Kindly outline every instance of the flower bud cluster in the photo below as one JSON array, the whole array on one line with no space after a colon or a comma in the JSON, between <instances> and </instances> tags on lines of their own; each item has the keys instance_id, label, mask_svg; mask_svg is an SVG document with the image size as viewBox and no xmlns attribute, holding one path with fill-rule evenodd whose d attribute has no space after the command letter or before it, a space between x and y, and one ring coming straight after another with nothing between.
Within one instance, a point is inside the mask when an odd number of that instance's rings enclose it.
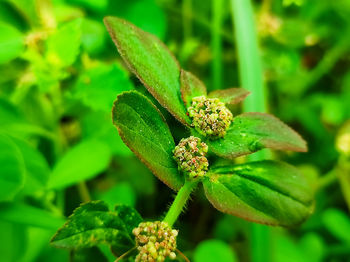
<instances>
[{"instance_id":1,"label":"flower bud cluster","mask_svg":"<svg viewBox=\"0 0 350 262\"><path fill-rule=\"evenodd\" d=\"M172 230L166 222L156 221L154 222L144 222L140 223L138 227L134 228L132 232L135 236L136 243L139 253L136 257L135 261L138 262L142 261L157 262L163 262L168 256L171 260L176 258L175 249L176 251L176 238L178 234L178 230Z\"/></svg>"},{"instance_id":2,"label":"flower bud cluster","mask_svg":"<svg viewBox=\"0 0 350 262\"><path fill-rule=\"evenodd\" d=\"M189 176L190 180L197 177L205 176L204 175L208 169L209 164L207 159L205 156L208 151L208 146L203 142L201 142L201 139L193 136L188 137L190 138L183 138L175 148L173 152L174 154L174 158L178 164L179 169Z\"/></svg>"},{"instance_id":3,"label":"flower bud cluster","mask_svg":"<svg viewBox=\"0 0 350 262\"><path fill-rule=\"evenodd\" d=\"M224 137L233 119L232 113L228 110L223 102L216 98L207 98L204 96L200 96L192 98L192 105L188 109L189 116L192 118L192 124L201 135L208 136L213 139Z\"/></svg>"}]
</instances>

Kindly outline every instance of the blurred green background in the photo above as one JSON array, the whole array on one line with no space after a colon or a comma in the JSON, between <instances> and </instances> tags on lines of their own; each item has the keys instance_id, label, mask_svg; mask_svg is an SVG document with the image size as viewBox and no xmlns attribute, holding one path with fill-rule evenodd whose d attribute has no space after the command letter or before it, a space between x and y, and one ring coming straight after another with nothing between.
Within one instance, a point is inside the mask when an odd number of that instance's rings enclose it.
<instances>
[{"instance_id":1,"label":"blurred green background","mask_svg":"<svg viewBox=\"0 0 350 262\"><path fill-rule=\"evenodd\" d=\"M118 93L134 89L146 94L145 88L127 71L102 22L103 16L110 15L122 17L162 39L179 60L183 68L192 72L205 82L209 90L240 86L239 54L243 52L261 64L267 110L293 127L308 141L309 152L304 154L273 152L271 158L284 160L295 165L308 177L315 191L316 203L314 214L300 227L288 229L261 226L218 212L205 200L201 188L197 191L186 212L174 226L180 230L178 246L193 262L224 261L283 262L350 261L350 1L278 0L252 1L256 32L247 32L243 22L244 14L236 11L247 0L0 0L0 262L67 261L115 261L105 246L73 252L51 248L48 240L80 203L93 199L102 199L112 206L118 203L134 206L146 219L158 219L163 215L172 199L174 193L154 177L122 142L111 120L111 106ZM259 54L250 53L249 45L237 51L240 34L256 33L259 41ZM162 111L178 140L184 130L166 111ZM254 69L250 75L249 68L245 72L247 78L255 78ZM240 113L243 108L237 107L234 112ZM246 161L241 157L237 162Z\"/></svg>"}]
</instances>

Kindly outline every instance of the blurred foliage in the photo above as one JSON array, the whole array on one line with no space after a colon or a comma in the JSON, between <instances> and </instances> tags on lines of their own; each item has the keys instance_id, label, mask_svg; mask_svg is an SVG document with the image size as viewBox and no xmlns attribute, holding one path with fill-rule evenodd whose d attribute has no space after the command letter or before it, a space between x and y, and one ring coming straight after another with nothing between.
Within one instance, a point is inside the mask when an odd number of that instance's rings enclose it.
<instances>
[{"instance_id":1,"label":"blurred foliage","mask_svg":"<svg viewBox=\"0 0 350 262\"><path fill-rule=\"evenodd\" d=\"M107 15L119 16L156 35L165 42L176 55L185 69L193 72L213 90L218 88L210 84L221 83L221 89L239 85L237 53L232 26L229 1L222 1L225 8L215 9L222 21L214 26L213 1L181 0L69 0L0 0L0 246L1 262L60 261L114 261L106 248L86 249L71 253L48 246L50 237L80 203L89 199L103 199L108 205L123 204L134 206L144 218L153 219L160 216L171 199L172 192L160 182L139 162L122 142L112 123L110 111L116 95L122 91L136 89L146 93L143 86L134 78L130 77L107 34L101 19ZM295 153L274 153L273 158L296 164L317 189L315 214L300 227L289 229L271 228L269 233L272 240L268 249L273 261L350 261L350 158L350 70L350 4L348 0L326 1L298 0L257 0L253 2L263 64L264 81L267 87L269 111L294 127L308 142L309 152L305 154ZM188 205L187 212L175 226L180 232L178 247L193 261L251 261L252 254L249 248L252 238L250 223L218 212L209 205L201 193ZM178 139L176 130L182 128L169 114L165 113L168 122L174 130L174 137ZM241 108L233 108L234 112L239 112ZM213 38L220 42L211 43Z\"/></svg>"}]
</instances>

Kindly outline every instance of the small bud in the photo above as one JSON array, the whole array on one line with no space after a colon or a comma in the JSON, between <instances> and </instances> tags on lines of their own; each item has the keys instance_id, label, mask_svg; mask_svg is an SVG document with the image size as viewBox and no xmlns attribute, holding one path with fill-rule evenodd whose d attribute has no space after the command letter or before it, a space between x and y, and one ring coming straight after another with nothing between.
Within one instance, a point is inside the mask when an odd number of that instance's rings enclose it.
<instances>
[{"instance_id":1,"label":"small bud","mask_svg":"<svg viewBox=\"0 0 350 262\"><path fill-rule=\"evenodd\" d=\"M196 129L199 133L205 136L209 136L211 139L215 139L219 138L224 137L233 119L233 115L226 107L224 103L220 102L220 100L216 98L207 98L204 96L200 96L192 98L192 105L188 109L189 116L192 118L192 124Z\"/></svg>"},{"instance_id":2,"label":"small bud","mask_svg":"<svg viewBox=\"0 0 350 262\"><path fill-rule=\"evenodd\" d=\"M204 176L208 168L209 164L207 159L205 156L208 151L208 146L204 143L197 137L191 136L192 137L182 139L179 143L175 148L173 152L174 154L174 158L178 164L178 168L182 171L191 179Z\"/></svg>"},{"instance_id":3,"label":"small bud","mask_svg":"<svg viewBox=\"0 0 350 262\"><path fill-rule=\"evenodd\" d=\"M139 252L135 259L136 262L143 261L157 261L161 262L165 261L166 256L172 259L176 258L175 249L176 251L176 238L178 231L173 229L165 222L156 221L154 222L144 222L140 223L138 227L133 229L133 233L135 237L137 248Z\"/></svg>"}]
</instances>

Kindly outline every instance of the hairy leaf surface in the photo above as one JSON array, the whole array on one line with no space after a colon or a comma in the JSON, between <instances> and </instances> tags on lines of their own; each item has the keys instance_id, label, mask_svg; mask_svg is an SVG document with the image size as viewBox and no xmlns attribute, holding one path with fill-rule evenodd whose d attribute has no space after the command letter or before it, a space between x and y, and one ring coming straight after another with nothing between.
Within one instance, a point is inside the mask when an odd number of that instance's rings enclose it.
<instances>
[{"instance_id":1,"label":"hairy leaf surface","mask_svg":"<svg viewBox=\"0 0 350 262\"><path fill-rule=\"evenodd\" d=\"M133 208L129 206L125 205L118 205L115 207L115 211L118 216L123 222L127 232L129 233L130 237L133 237L132 230L138 226L143 220L140 214Z\"/></svg>"},{"instance_id":2,"label":"hairy leaf surface","mask_svg":"<svg viewBox=\"0 0 350 262\"><path fill-rule=\"evenodd\" d=\"M191 105L193 96L194 97L202 96L206 96L207 92L206 88L203 82L199 80L196 76L189 72L184 70L181 70L181 92L182 98L186 106L188 107Z\"/></svg>"},{"instance_id":3,"label":"hairy leaf surface","mask_svg":"<svg viewBox=\"0 0 350 262\"><path fill-rule=\"evenodd\" d=\"M208 95L209 98L219 98L220 100L221 101L226 104L236 104L244 100L250 93L250 92L242 88L230 88L228 89L218 90L210 92Z\"/></svg>"},{"instance_id":4,"label":"hairy leaf surface","mask_svg":"<svg viewBox=\"0 0 350 262\"><path fill-rule=\"evenodd\" d=\"M180 85L180 68L177 61L163 43L153 35L146 32L126 21L116 17L106 17L104 21L108 30L122 57L128 65L131 71L136 75L149 91L159 102L162 106L166 108L181 122L188 126L191 122L189 118L186 114L186 109L181 98Z\"/></svg>"},{"instance_id":5,"label":"hairy leaf surface","mask_svg":"<svg viewBox=\"0 0 350 262\"><path fill-rule=\"evenodd\" d=\"M102 201L93 201L88 203L83 204L74 211L62 228L58 230L58 231L51 241L52 245L57 247L78 249L79 248L87 248L101 244L106 244L125 248L132 247L133 243L133 239L129 235L122 219L118 215L117 213L109 211L107 204Z\"/></svg>"},{"instance_id":6,"label":"hairy leaf surface","mask_svg":"<svg viewBox=\"0 0 350 262\"><path fill-rule=\"evenodd\" d=\"M219 167L212 169L208 179L204 181L204 186L206 195L210 202L219 210L245 219L251 221L264 224L286 226L290 226L298 224L304 221L311 213L313 209L313 193L305 178L297 169L292 166L282 162L272 161L258 161L240 165Z\"/></svg>"},{"instance_id":7,"label":"hairy leaf surface","mask_svg":"<svg viewBox=\"0 0 350 262\"><path fill-rule=\"evenodd\" d=\"M212 141L207 141L210 150L219 156L230 159L243 155L245 155L253 153L264 148L268 148L280 150L288 150L300 152L304 152L307 151L306 142L292 129L277 118L271 115L263 113L245 113L235 117L227 133L224 138Z\"/></svg>"},{"instance_id":8,"label":"hairy leaf surface","mask_svg":"<svg viewBox=\"0 0 350 262\"><path fill-rule=\"evenodd\" d=\"M112 110L113 122L116 126L122 139L128 146L151 170L158 178L174 190L178 190L183 185L183 177L180 176L172 152L175 147L175 144L169 129L163 117L157 108L152 104L148 98L135 91L130 91L119 95Z\"/></svg>"}]
</instances>

